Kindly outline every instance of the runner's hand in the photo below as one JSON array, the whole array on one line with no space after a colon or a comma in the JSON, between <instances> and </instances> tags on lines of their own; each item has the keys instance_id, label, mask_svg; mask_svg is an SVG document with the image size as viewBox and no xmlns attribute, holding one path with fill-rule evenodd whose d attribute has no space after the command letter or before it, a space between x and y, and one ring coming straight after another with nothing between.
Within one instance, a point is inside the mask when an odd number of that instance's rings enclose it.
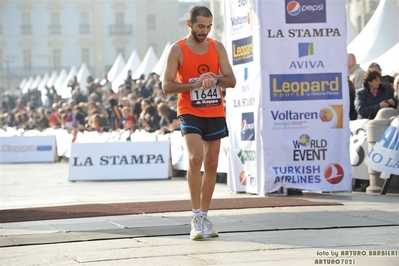
<instances>
[{"instance_id":1,"label":"runner's hand","mask_svg":"<svg viewBox=\"0 0 399 266\"><path fill-rule=\"evenodd\" d=\"M202 89L204 90L212 88L216 86L217 79L215 77L217 76L214 73L210 72L209 72L201 75L200 78L203 77L205 78L202 81Z\"/></svg>"}]
</instances>

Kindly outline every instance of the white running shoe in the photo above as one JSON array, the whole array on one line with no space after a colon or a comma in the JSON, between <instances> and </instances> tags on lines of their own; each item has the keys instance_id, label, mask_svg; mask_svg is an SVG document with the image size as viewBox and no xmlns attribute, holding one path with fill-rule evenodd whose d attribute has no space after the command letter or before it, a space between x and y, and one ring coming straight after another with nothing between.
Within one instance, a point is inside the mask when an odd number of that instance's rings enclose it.
<instances>
[{"instance_id":1,"label":"white running shoe","mask_svg":"<svg viewBox=\"0 0 399 266\"><path fill-rule=\"evenodd\" d=\"M198 216L199 217L193 216L191 222L191 227L190 238L191 240L195 240L202 239L204 235L201 222L202 220L202 218Z\"/></svg>"},{"instance_id":2,"label":"white running shoe","mask_svg":"<svg viewBox=\"0 0 399 266\"><path fill-rule=\"evenodd\" d=\"M202 224L203 230L205 235L209 237L218 237L218 233L217 231L207 217L202 217Z\"/></svg>"}]
</instances>

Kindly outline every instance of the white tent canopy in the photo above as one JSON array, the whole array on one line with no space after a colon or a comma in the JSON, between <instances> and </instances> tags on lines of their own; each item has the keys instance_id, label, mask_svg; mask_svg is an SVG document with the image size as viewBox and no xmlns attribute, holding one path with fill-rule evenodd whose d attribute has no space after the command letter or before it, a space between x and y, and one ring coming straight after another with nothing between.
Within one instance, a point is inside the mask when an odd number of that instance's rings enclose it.
<instances>
[{"instance_id":1,"label":"white tent canopy","mask_svg":"<svg viewBox=\"0 0 399 266\"><path fill-rule=\"evenodd\" d=\"M357 29L353 26L353 24L348 16L347 17L347 22L346 20L347 26L347 45L351 43L358 35L359 33Z\"/></svg>"},{"instance_id":2,"label":"white tent canopy","mask_svg":"<svg viewBox=\"0 0 399 266\"><path fill-rule=\"evenodd\" d=\"M42 77L39 75L37 75L33 83L31 84L30 89L37 89L42 80Z\"/></svg>"},{"instance_id":3,"label":"white tent canopy","mask_svg":"<svg viewBox=\"0 0 399 266\"><path fill-rule=\"evenodd\" d=\"M86 85L87 81L87 77L91 75L91 74L87 67L85 63L83 63L80 68L76 76L77 76L77 82L79 83L80 91L84 94L88 94Z\"/></svg>"},{"instance_id":4,"label":"white tent canopy","mask_svg":"<svg viewBox=\"0 0 399 266\"><path fill-rule=\"evenodd\" d=\"M374 62L379 64L382 70L382 74L385 75L391 75L391 76L395 73L399 73L399 41L395 46L382 55L368 62L366 62L360 65L363 69L367 69L370 64Z\"/></svg>"},{"instance_id":5,"label":"white tent canopy","mask_svg":"<svg viewBox=\"0 0 399 266\"><path fill-rule=\"evenodd\" d=\"M43 89L45 89L48 81L50 78L51 77L47 74L49 73L45 73L40 83L37 88L40 92Z\"/></svg>"},{"instance_id":6,"label":"white tent canopy","mask_svg":"<svg viewBox=\"0 0 399 266\"><path fill-rule=\"evenodd\" d=\"M57 80L58 76L56 71L53 71L48 81L47 82L46 86L49 88L52 88Z\"/></svg>"},{"instance_id":7,"label":"white tent canopy","mask_svg":"<svg viewBox=\"0 0 399 266\"><path fill-rule=\"evenodd\" d=\"M166 64L167 58L170 48L171 44L168 42L165 46L165 47L161 56L154 68L153 68L152 72L157 73L160 77L162 79L164 72L164 71Z\"/></svg>"},{"instance_id":8,"label":"white tent canopy","mask_svg":"<svg viewBox=\"0 0 399 266\"><path fill-rule=\"evenodd\" d=\"M23 93L27 93L29 90L34 81L33 77L32 76L30 77L29 78L22 90Z\"/></svg>"},{"instance_id":9,"label":"white tent canopy","mask_svg":"<svg viewBox=\"0 0 399 266\"><path fill-rule=\"evenodd\" d=\"M348 53L352 53L356 56L357 62L360 64L371 61L383 54L395 45L399 40L399 11L397 1L389 0L381 0L374 14L364 28L359 34L347 47Z\"/></svg>"},{"instance_id":10,"label":"white tent canopy","mask_svg":"<svg viewBox=\"0 0 399 266\"><path fill-rule=\"evenodd\" d=\"M60 88L67 76L67 73L65 69L62 69L58 77L53 86L54 86L57 92L59 88Z\"/></svg>"},{"instance_id":11,"label":"white tent canopy","mask_svg":"<svg viewBox=\"0 0 399 266\"><path fill-rule=\"evenodd\" d=\"M72 66L68 74L68 75L62 84L57 90L57 92L62 98L66 99L71 97L71 90L72 89L68 88L68 83L77 75L77 71L75 67L73 66Z\"/></svg>"},{"instance_id":12,"label":"white tent canopy","mask_svg":"<svg viewBox=\"0 0 399 266\"><path fill-rule=\"evenodd\" d=\"M118 91L118 89L120 85L124 84L124 81L127 76L128 69L129 71L130 69L132 73L136 73L134 72L138 69L142 62L137 53L135 49L131 54L128 61L123 69L116 79L112 82L112 89L116 94Z\"/></svg>"},{"instance_id":13,"label":"white tent canopy","mask_svg":"<svg viewBox=\"0 0 399 266\"><path fill-rule=\"evenodd\" d=\"M25 86L27 82L27 79L25 78L24 77L19 86L20 89L23 89Z\"/></svg>"},{"instance_id":14,"label":"white tent canopy","mask_svg":"<svg viewBox=\"0 0 399 266\"><path fill-rule=\"evenodd\" d=\"M108 80L111 82L115 80L122 71L126 63L121 54L119 54L116 59L113 65L108 73L107 72Z\"/></svg>"},{"instance_id":15,"label":"white tent canopy","mask_svg":"<svg viewBox=\"0 0 399 266\"><path fill-rule=\"evenodd\" d=\"M144 74L146 78L149 74L150 74L158 61L158 59L152 46L151 45L148 49L146 54L142 62L139 67L134 73L132 76L133 79L139 79L142 74Z\"/></svg>"}]
</instances>

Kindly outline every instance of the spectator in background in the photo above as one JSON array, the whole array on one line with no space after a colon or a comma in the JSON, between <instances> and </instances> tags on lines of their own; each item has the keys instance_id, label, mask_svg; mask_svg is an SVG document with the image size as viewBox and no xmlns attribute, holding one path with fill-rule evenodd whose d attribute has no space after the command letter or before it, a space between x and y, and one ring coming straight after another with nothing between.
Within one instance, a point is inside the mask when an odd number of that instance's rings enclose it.
<instances>
[{"instance_id":1,"label":"spectator in background","mask_svg":"<svg viewBox=\"0 0 399 266\"><path fill-rule=\"evenodd\" d=\"M39 107L36 113L35 120L35 122L36 126L39 131L43 131L49 127L49 123L48 119L49 119L51 115L51 111L49 110L45 110L45 108L44 107Z\"/></svg>"},{"instance_id":2,"label":"spectator in background","mask_svg":"<svg viewBox=\"0 0 399 266\"><path fill-rule=\"evenodd\" d=\"M160 120L156 107L151 102L149 99L143 99L142 102L142 111L140 115L139 124L140 128L145 130L146 131L151 133L156 131L159 130L159 120Z\"/></svg>"},{"instance_id":3,"label":"spectator in background","mask_svg":"<svg viewBox=\"0 0 399 266\"><path fill-rule=\"evenodd\" d=\"M179 122L177 116L177 112L174 110L170 109L168 105L164 102L160 102L157 106L157 109L160 116L160 120L159 125L160 128L158 132L161 134L166 134L178 129L179 129Z\"/></svg>"},{"instance_id":4,"label":"spectator in background","mask_svg":"<svg viewBox=\"0 0 399 266\"><path fill-rule=\"evenodd\" d=\"M21 111L25 110L25 106L24 102L22 98L18 98L16 102L16 106L17 110Z\"/></svg>"},{"instance_id":5,"label":"spectator in background","mask_svg":"<svg viewBox=\"0 0 399 266\"><path fill-rule=\"evenodd\" d=\"M176 94L173 94L169 96L166 101L170 109L175 110L177 110L177 100L178 98Z\"/></svg>"},{"instance_id":6,"label":"spectator in background","mask_svg":"<svg viewBox=\"0 0 399 266\"><path fill-rule=\"evenodd\" d=\"M128 108L132 107L132 103L130 99L126 96L122 98L120 102L121 106L121 108L126 107L130 107Z\"/></svg>"},{"instance_id":7,"label":"spectator in background","mask_svg":"<svg viewBox=\"0 0 399 266\"><path fill-rule=\"evenodd\" d=\"M381 76L381 77L380 81L382 86L384 86L388 94L389 98L394 98L394 92L393 85L394 79L392 76L388 75L382 76L382 70L379 64L373 62L369 65L368 70L375 71L377 71Z\"/></svg>"},{"instance_id":8,"label":"spectator in background","mask_svg":"<svg viewBox=\"0 0 399 266\"><path fill-rule=\"evenodd\" d=\"M131 88L133 80L132 77L132 71L130 70L127 71L127 76L125 80L124 81L124 85L126 86L130 86Z\"/></svg>"},{"instance_id":9,"label":"spectator in background","mask_svg":"<svg viewBox=\"0 0 399 266\"><path fill-rule=\"evenodd\" d=\"M95 92L95 90L97 86L97 85L94 81L93 77L92 76L88 76L86 79L86 85L87 91L87 95L89 95Z\"/></svg>"},{"instance_id":10,"label":"spectator in background","mask_svg":"<svg viewBox=\"0 0 399 266\"><path fill-rule=\"evenodd\" d=\"M49 126L52 128L57 129L55 128L60 128L61 124L61 120L60 111L59 113L60 106L56 103L54 103L52 107L51 114L49 120Z\"/></svg>"},{"instance_id":11,"label":"spectator in background","mask_svg":"<svg viewBox=\"0 0 399 266\"><path fill-rule=\"evenodd\" d=\"M112 83L108 80L108 76L107 73L104 73L103 76L103 78L100 83L101 88L101 92L102 96L101 101L104 105L108 104L109 97L109 93L112 89Z\"/></svg>"},{"instance_id":12,"label":"spectator in background","mask_svg":"<svg viewBox=\"0 0 399 266\"><path fill-rule=\"evenodd\" d=\"M41 98L42 106L44 106L46 108L50 108L51 104L50 103L50 98L49 98L47 89L42 89L41 94Z\"/></svg>"},{"instance_id":13,"label":"spectator in background","mask_svg":"<svg viewBox=\"0 0 399 266\"><path fill-rule=\"evenodd\" d=\"M370 119L374 119L380 109L385 108L397 108L397 100L390 98L384 86L381 85L380 80L381 76L379 72L373 71L368 70L365 75L364 81L363 88L357 91L355 99L355 107L358 114L358 119L364 119L362 118Z\"/></svg>"},{"instance_id":14,"label":"spectator in background","mask_svg":"<svg viewBox=\"0 0 399 266\"><path fill-rule=\"evenodd\" d=\"M348 56L348 72L349 80L352 81L354 85L356 90L357 90L363 87L364 77L365 71L361 68L359 64L357 64L355 55L351 53L349 53Z\"/></svg>"},{"instance_id":15,"label":"spectator in background","mask_svg":"<svg viewBox=\"0 0 399 266\"><path fill-rule=\"evenodd\" d=\"M65 114L64 124L64 128L70 131L75 127L76 123L76 119L73 112L72 113L72 109L70 105L66 105L64 108Z\"/></svg>"},{"instance_id":16,"label":"spectator in background","mask_svg":"<svg viewBox=\"0 0 399 266\"><path fill-rule=\"evenodd\" d=\"M133 115L136 122L136 127L138 128L140 127L139 123L140 117L140 115L142 111L141 105L142 105L141 103L143 99L141 98L137 98L136 102L133 106Z\"/></svg>"},{"instance_id":17,"label":"spectator in background","mask_svg":"<svg viewBox=\"0 0 399 266\"><path fill-rule=\"evenodd\" d=\"M73 113L75 117L77 125L77 130L80 131L84 131L85 127L87 114L86 110L86 106L85 103L82 102L74 107Z\"/></svg>"},{"instance_id":18,"label":"spectator in background","mask_svg":"<svg viewBox=\"0 0 399 266\"><path fill-rule=\"evenodd\" d=\"M98 95L94 92L90 94L88 98L88 102L90 103L94 103L99 102L100 98L99 99Z\"/></svg>"},{"instance_id":19,"label":"spectator in background","mask_svg":"<svg viewBox=\"0 0 399 266\"><path fill-rule=\"evenodd\" d=\"M76 104L74 105L79 105L81 103L85 102L85 98L84 97L81 93L79 87L76 87L72 92L72 96L70 100L71 100Z\"/></svg>"},{"instance_id":20,"label":"spectator in background","mask_svg":"<svg viewBox=\"0 0 399 266\"><path fill-rule=\"evenodd\" d=\"M100 114L97 112L95 112L90 118L88 122L89 127L88 129L92 131L103 132L103 126L101 122L102 122L102 118Z\"/></svg>"},{"instance_id":21,"label":"spectator in background","mask_svg":"<svg viewBox=\"0 0 399 266\"><path fill-rule=\"evenodd\" d=\"M353 84L354 83L350 81L348 77L349 96L350 102L350 108L349 117L351 121L353 120L357 120L357 117L358 115L354 104L356 95L356 90Z\"/></svg>"},{"instance_id":22,"label":"spectator in background","mask_svg":"<svg viewBox=\"0 0 399 266\"><path fill-rule=\"evenodd\" d=\"M76 75L69 81L67 86L71 88L72 90L77 86L79 86L78 79L77 81L77 77Z\"/></svg>"},{"instance_id":23,"label":"spectator in background","mask_svg":"<svg viewBox=\"0 0 399 266\"><path fill-rule=\"evenodd\" d=\"M145 86L145 85L144 81L140 79L141 80L137 80L137 90L138 96L143 98L147 98L152 95L152 92L148 90Z\"/></svg>"},{"instance_id":24,"label":"spectator in background","mask_svg":"<svg viewBox=\"0 0 399 266\"><path fill-rule=\"evenodd\" d=\"M122 111L123 121L123 127L126 131L127 130L131 131L135 129L135 122L133 114L131 108L128 106L124 106L126 107L123 107L121 111Z\"/></svg>"},{"instance_id":25,"label":"spectator in background","mask_svg":"<svg viewBox=\"0 0 399 266\"><path fill-rule=\"evenodd\" d=\"M123 128L123 123L121 111L119 108L118 103L116 99L110 99L109 101L109 105L108 112L110 123L110 128L113 130L118 130Z\"/></svg>"},{"instance_id":26,"label":"spectator in background","mask_svg":"<svg viewBox=\"0 0 399 266\"><path fill-rule=\"evenodd\" d=\"M394 79L393 85L394 93L394 100L395 98L398 104L397 109L398 113L399 111L399 74L397 74Z\"/></svg>"},{"instance_id":27,"label":"spectator in background","mask_svg":"<svg viewBox=\"0 0 399 266\"><path fill-rule=\"evenodd\" d=\"M15 108L15 102L13 97L7 92L3 93L2 92L1 99L1 112L5 112L10 111Z\"/></svg>"}]
</instances>

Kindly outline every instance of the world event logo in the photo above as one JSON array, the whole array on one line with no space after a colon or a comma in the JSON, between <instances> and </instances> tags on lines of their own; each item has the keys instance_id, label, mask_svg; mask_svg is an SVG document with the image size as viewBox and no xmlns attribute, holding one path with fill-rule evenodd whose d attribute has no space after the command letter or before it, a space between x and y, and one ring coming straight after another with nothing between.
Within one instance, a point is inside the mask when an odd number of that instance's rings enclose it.
<instances>
[{"instance_id":1,"label":"world event logo","mask_svg":"<svg viewBox=\"0 0 399 266\"><path fill-rule=\"evenodd\" d=\"M233 65L237 65L253 61L253 40L252 36L248 36L250 37L242 38L244 39L233 40L232 46L233 60Z\"/></svg>"},{"instance_id":2,"label":"world event logo","mask_svg":"<svg viewBox=\"0 0 399 266\"><path fill-rule=\"evenodd\" d=\"M326 0L296 0L298 1L285 0L285 13L286 23L289 24L313 23L326 23Z\"/></svg>"},{"instance_id":3,"label":"world event logo","mask_svg":"<svg viewBox=\"0 0 399 266\"><path fill-rule=\"evenodd\" d=\"M311 100L338 99L342 99L342 77L341 73L317 73L313 74L278 74L270 75L270 101L288 101Z\"/></svg>"}]
</instances>

